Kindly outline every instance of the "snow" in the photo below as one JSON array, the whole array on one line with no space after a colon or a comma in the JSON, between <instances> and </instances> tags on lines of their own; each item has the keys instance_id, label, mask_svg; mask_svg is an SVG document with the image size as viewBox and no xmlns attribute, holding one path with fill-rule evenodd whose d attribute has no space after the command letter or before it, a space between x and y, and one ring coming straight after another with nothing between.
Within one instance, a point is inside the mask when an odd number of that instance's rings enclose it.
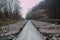
<instances>
[{"instance_id":1,"label":"snow","mask_svg":"<svg viewBox=\"0 0 60 40\"><path fill-rule=\"evenodd\" d=\"M21 32L18 36L16 40L44 40L43 36L42 35L34 26L31 22L30 20L29 20Z\"/></svg>"}]
</instances>

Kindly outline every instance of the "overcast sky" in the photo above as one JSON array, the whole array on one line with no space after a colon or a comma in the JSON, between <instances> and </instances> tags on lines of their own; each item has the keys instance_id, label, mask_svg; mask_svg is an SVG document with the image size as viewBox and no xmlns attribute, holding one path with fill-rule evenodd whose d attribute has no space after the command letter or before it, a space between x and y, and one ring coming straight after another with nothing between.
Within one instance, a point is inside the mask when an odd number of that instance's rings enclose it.
<instances>
[{"instance_id":1,"label":"overcast sky","mask_svg":"<svg viewBox=\"0 0 60 40\"><path fill-rule=\"evenodd\" d=\"M25 17L27 12L28 12L28 10L40 2L44 0L20 0L22 9L21 12L22 10L22 17Z\"/></svg>"}]
</instances>

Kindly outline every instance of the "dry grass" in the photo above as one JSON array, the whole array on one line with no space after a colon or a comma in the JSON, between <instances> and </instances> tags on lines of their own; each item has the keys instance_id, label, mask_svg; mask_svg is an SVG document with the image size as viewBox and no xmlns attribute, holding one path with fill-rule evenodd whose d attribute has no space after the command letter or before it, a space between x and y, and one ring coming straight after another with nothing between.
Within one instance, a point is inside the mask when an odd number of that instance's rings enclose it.
<instances>
[{"instance_id":1,"label":"dry grass","mask_svg":"<svg viewBox=\"0 0 60 40\"><path fill-rule=\"evenodd\" d=\"M2 26L14 23L18 21L22 21L20 20L16 20L10 19L6 19L4 20L0 20L0 26Z\"/></svg>"}]
</instances>

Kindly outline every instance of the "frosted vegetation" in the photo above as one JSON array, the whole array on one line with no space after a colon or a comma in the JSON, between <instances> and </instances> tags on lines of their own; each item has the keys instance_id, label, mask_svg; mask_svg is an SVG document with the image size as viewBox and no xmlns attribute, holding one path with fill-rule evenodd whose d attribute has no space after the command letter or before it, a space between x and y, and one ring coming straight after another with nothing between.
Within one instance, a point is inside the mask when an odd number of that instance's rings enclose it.
<instances>
[{"instance_id":1,"label":"frosted vegetation","mask_svg":"<svg viewBox=\"0 0 60 40\"><path fill-rule=\"evenodd\" d=\"M11 12L13 13L17 8L19 11L20 6L19 5L19 1L17 0L0 0L0 11L4 12L4 10L8 10L6 11Z\"/></svg>"},{"instance_id":2,"label":"frosted vegetation","mask_svg":"<svg viewBox=\"0 0 60 40\"><path fill-rule=\"evenodd\" d=\"M10 24L8 22L11 22L11 23L19 19L21 19L21 7L20 7L20 3L19 0L0 0L0 20L1 22L0 22L0 25L3 25L3 24ZM13 20L13 21L12 20ZM11 21L12 21L12 22Z\"/></svg>"}]
</instances>

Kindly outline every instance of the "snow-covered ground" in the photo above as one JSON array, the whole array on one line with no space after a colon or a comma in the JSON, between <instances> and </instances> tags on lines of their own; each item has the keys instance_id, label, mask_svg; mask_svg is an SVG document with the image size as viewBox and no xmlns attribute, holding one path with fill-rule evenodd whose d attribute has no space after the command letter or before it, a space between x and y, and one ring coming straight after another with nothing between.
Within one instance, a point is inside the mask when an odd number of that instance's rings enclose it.
<instances>
[{"instance_id":1,"label":"snow-covered ground","mask_svg":"<svg viewBox=\"0 0 60 40\"><path fill-rule=\"evenodd\" d=\"M31 20L31 22L35 25L36 29L37 27L39 31L45 33L59 33L60 35L60 25L50 23L46 22L37 21Z\"/></svg>"},{"instance_id":2,"label":"snow-covered ground","mask_svg":"<svg viewBox=\"0 0 60 40\"><path fill-rule=\"evenodd\" d=\"M10 25L2 26L0 27L0 40L7 40L7 39L13 39L13 36L14 36L14 40L16 36L15 35L18 35L17 33L19 33L22 27L23 28L23 27L27 21L25 20L26 21L16 22L17 23L9 24ZM16 34L14 35L14 34ZM12 36L11 35L12 35Z\"/></svg>"}]
</instances>

